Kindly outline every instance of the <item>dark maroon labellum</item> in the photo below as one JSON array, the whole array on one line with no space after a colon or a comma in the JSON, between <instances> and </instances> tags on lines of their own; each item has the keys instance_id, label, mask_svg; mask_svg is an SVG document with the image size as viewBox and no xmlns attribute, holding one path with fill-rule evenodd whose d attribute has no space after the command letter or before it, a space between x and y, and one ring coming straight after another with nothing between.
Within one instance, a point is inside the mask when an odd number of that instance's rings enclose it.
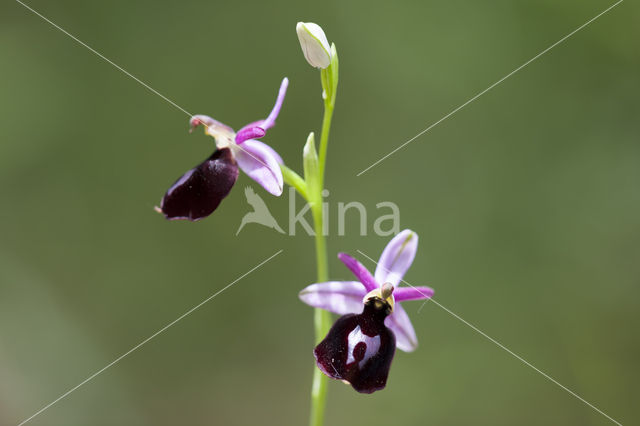
<instances>
[{"instance_id":1,"label":"dark maroon labellum","mask_svg":"<svg viewBox=\"0 0 640 426\"><path fill-rule=\"evenodd\" d=\"M390 312L389 306L380 300L370 299L366 304L361 314L350 314L342 316L336 321L323 341L318 344L314 350L314 354L318 366L323 373L332 378L346 381L357 391L363 393L372 393L385 387L389 371L395 350L395 337L392 331L384 325L384 320Z\"/></svg>"},{"instance_id":2,"label":"dark maroon labellum","mask_svg":"<svg viewBox=\"0 0 640 426\"><path fill-rule=\"evenodd\" d=\"M222 200L228 195L238 176L238 167L229 148L223 148L215 151L207 160L190 170L174 183L166 193L162 200L160 209L167 219L187 219L193 221L201 219L211 214L218 206Z\"/></svg>"}]
</instances>

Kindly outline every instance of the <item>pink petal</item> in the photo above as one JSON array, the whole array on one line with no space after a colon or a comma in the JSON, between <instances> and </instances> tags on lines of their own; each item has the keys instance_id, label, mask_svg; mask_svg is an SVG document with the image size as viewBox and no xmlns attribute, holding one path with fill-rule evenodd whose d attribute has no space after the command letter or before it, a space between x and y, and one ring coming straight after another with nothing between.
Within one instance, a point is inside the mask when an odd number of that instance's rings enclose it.
<instances>
[{"instance_id":1,"label":"pink petal","mask_svg":"<svg viewBox=\"0 0 640 426\"><path fill-rule=\"evenodd\" d=\"M267 130L262 127L265 121L264 119L262 120L258 120L245 125L238 132L238 134L249 129L255 128L257 127L262 129L265 130L265 135Z\"/></svg>"},{"instance_id":2,"label":"pink petal","mask_svg":"<svg viewBox=\"0 0 640 426\"><path fill-rule=\"evenodd\" d=\"M390 282L396 288L413 261L417 250L418 242L418 235L410 230L404 230L397 235L388 243L383 252L377 265L375 273L375 278L378 283Z\"/></svg>"},{"instance_id":3,"label":"pink petal","mask_svg":"<svg viewBox=\"0 0 640 426\"><path fill-rule=\"evenodd\" d=\"M266 131L267 130L275 125L275 121L280 111L285 97L288 84L289 80L285 77L282 81L276 101L275 105L267 118L263 120L259 120L248 124L241 129L238 133L239 134L248 129L258 127ZM238 143L243 143L239 141L235 141Z\"/></svg>"},{"instance_id":4,"label":"pink petal","mask_svg":"<svg viewBox=\"0 0 640 426\"><path fill-rule=\"evenodd\" d=\"M397 348L406 352L412 352L417 348L418 344L416 333L406 311L402 307L398 302L394 308L394 312L385 319L385 325L393 331L395 335Z\"/></svg>"},{"instance_id":5,"label":"pink petal","mask_svg":"<svg viewBox=\"0 0 640 426\"><path fill-rule=\"evenodd\" d=\"M274 158L275 158L278 164L284 164L284 162L280 155L272 148L268 145L262 142L258 141L251 141L252 143L254 142L260 144L261 144L262 148L266 151ZM244 142L241 147L244 148ZM244 141L247 142L249 141Z\"/></svg>"},{"instance_id":6,"label":"pink petal","mask_svg":"<svg viewBox=\"0 0 640 426\"><path fill-rule=\"evenodd\" d=\"M399 302L411 300L418 300L427 299L432 297L434 293L433 289L429 287L399 287L394 290L393 294L396 302Z\"/></svg>"},{"instance_id":7,"label":"pink petal","mask_svg":"<svg viewBox=\"0 0 640 426\"><path fill-rule=\"evenodd\" d=\"M377 282L366 268L355 259L349 255L345 253L339 253L338 257L352 272L364 286L368 292L378 288L379 286Z\"/></svg>"},{"instance_id":8,"label":"pink petal","mask_svg":"<svg viewBox=\"0 0 640 426\"><path fill-rule=\"evenodd\" d=\"M272 148L261 142L254 140L247 140L241 145L236 145L234 151L236 160L240 168L251 178L261 185L270 193L277 196L281 195L283 191L283 176L278 161L282 161Z\"/></svg>"},{"instance_id":9,"label":"pink petal","mask_svg":"<svg viewBox=\"0 0 640 426\"><path fill-rule=\"evenodd\" d=\"M266 133L264 129L258 126L250 127L245 126L236 134L235 141L236 143L240 144L247 140L259 138L263 137Z\"/></svg>"},{"instance_id":10,"label":"pink petal","mask_svg":"<svg viewBox=\"0 0 640 426\"><path fill-rule=\"evenodd\" d=\"M364 286L359 281L332 281L321 283L313 284L302 290L299 294L299 298L305 303L313 307L320 308L338 314L342 315L350 313L361 313L363 308L363 299L366 293Z\"/></svg>"},{"instance_id":11,"label":"pink petal","mask_svg":"<svg viewBox=\"0 0 640 426\"><path fill-rule=\"evenodd\" d=\"M275 125L275 121L281 109L286 93L289 81L288 82L288 78L285 77L282 81L276 101L275 105L269 115L264 121L263 125L259 126L266 130L274 126Z\"/></svg>"}]
</instances>

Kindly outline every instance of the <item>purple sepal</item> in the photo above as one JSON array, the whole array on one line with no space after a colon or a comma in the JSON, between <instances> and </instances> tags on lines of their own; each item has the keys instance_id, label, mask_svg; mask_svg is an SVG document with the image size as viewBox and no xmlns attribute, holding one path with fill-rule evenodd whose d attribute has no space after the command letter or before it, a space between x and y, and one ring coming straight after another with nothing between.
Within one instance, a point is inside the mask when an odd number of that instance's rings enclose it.
<instances>
[{"instance_id":1,"label":"purple sepal","mask_svg":"<svg viewBox=\"0 0 640 426\"><path fill-rule=\"evenodd\" d=\"M368 292L378 288L379 286L369 271L360 263L355 259L349 255L345 253L339 253L338 257L343 263L348 268L349 268L356 277L365 287Z\"/></svg>"},{"instance_id":2,"label":"purple sepal","mask_svg":"<svg viewBox=\"0 0 640 426\"><path fill-rule=\"evenodd\" d=\"M342 315L350 313L359 313L362 309L363 303L363 299L367 292L362 283L358 281L334 281L330 282L317 283L308 286L299 293L299 298L305 303L314 307L324 309L337 314Z\"/></svg>"},{"instance_id":3,"label":"purple sepal","mask_svg":"<svg viewBox=\"0 0 640 426\"><path fill-rule=\"evenodd\" d=\"M280 156L274 153L275 151L267 145L257 140L247 140L242 144L237 146L235 153L235 158L240 168L252 179L258 183L270 193L276 196L280 196L283 191L283 177L278 160L281 160Z\"/></svg>"},{"instance_id":4,"label":"purple sepal","mask_svg":"<svg viewBox=\"0 0 640 426\"><path fill-rule=\"evenodd\" d=\"M384 320L387 313L376 308L373 304L367 303L361 314L350 314L340 317L334 324L325 338L313 349L317 365L324 374L332 378L346 381L357 391L361 393L372 393L385 387L395 351L395 335L384 324Z\"/></svg>"},{"instance_id":5,"label":"purple sepal","mask_svg":"<svg viewBox=\"0 0 640 426\"><path fill-rule=\"evenodd\" d=\"M393 313L386 318L385 325L395 333L397 348L405 352L413 352L418 346L418 342L415 330L407 313L400 303L396 303Z\"/></svg>"},{"instance_id":6,"label":"purple sepal","mask_svg":"<svg viewBox=\"0 0 640 426\"><path fill-rule=\"evenodd\" d=\"M396 302L399 302L413 300L419 300L431 298L434 294L434 290L429 287L397 287L394 291L394 297Z\"/></svg>"},{"instance_id":7,"label":"purple sepal","mask_svg":"<svg viewBox=\"0 0 640 426\"><path fill-rule=\"evenodd\" d=\"M160 211L170 220L183 219L194 221L201 219L211 214L228 194L233 186L238 176L238 167L229 149L225 148L215 151L207 160L190 170L174 183L164 196L161 203Z\"/></svg>"},{"instance_id":8,"label":"purple sepal","mask_svg":"<svg viewBox=\"0 0 640 426\"><path fill-rule=\"evenodd\" d=\"M402 231L397 235L388 243L383 252L377 265L374 275L377 282L381 284L389 282L396 288L411 265L416 255L418 243L418 235L412 231L407 229Z\"/></svg>"}]
</instances>

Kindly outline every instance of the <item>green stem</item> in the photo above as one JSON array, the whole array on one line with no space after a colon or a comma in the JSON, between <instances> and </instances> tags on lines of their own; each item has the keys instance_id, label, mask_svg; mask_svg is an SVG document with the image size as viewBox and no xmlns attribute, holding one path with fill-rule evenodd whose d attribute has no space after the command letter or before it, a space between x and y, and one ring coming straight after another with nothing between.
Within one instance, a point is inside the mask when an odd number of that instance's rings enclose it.
<instances>
[{"instance_id":1,"label":"green stem","mask_svg":"<svg viewBox=\"0 0 640 426\"><path fill-rule=\"evenodd\" d=\"M325 167L327 152L329 135L334 107L331 102L325 99L324 112L320 144L319 149L319 162L320 188L324 188L324 183Z\"/></svg>"},{"instance_id":2,"label":"green stem","mask_svg":"<svg viewBox=\"0 0 640 426\"><path fill-rule=\"evenodd\" d=\"M338 81L338 58L335 43L331 47L332 58L330 67L321 70L321 82L323 90L324 104L324 113L323 117L315 183L308 183L308 194L314 221L317 267L317 282L325 282L329 277L322 202L322 192L324 188L325 167L330 129L335 104ZM311 396L311 403L310 426L323 426L328 384L328 377L321 372L318 368L314 366L313 380ZM316 344L320 342L329 331L331 324L331 314L327 311L316 308L314 312L314 324ZM309 144L313 145L313 135L310 135Z\"/></svg>"},{"instance_id":3,"label":"green stem","mask_svg":"<svg viewBox=\"0 0 640 426\"><path fill-rule=\"evenodd\" d=\"M324 423L324 416L326 401L328 382L328 377L325 375L314 365L313 382L311 396L311 403L310 426L322 426ZM323 218L321 205L316 205L312 209L314 221L315 240L317 265L317 282L324 282L328 280L328 266L326 245L326 241L323 231ZM329 330L331 321L330 312L315 307L314 312L314 318L315 340L317 345L322 340Z\"/></svg>"},{"instance_id":4,"label":"green stem","mask_svg":"<svg viewBox=\"0 0 640 426\"><path fill-rule=\"evenodd\" d=\"M314 223L317 275L317 282L324 282L328 280L328 265L325 235L323 231L322 186L316 184L310 185L299 175L285 165L280 165L283 175L283 179L285 183L295 188L306 201L310 204ZM322 426L324 422L324 414L326 402L328 379L318 368L314 366L313 381L311 396L312 401L310 421L310 426ZM329 312L321 309L314 309L314 327L316 344L320 342L329 330L331 319ZM308 171L319 175L319 168L312 170L305 170L305 176ZM315 156L315 148L312 142L311 148Z\"/></svg>"},{"instance_id":5,"label":"green stem","mask_svg":"<svg viewBox=\"0 0 640 426\"><path fill-rule=\"evenodd\" d=\"M319 152L318 171L320 184L316 187L319 194L310 195L311 208L314 221L315 241L317 265L317 282L326 282L329 276L326 243L324 232L324 222L322 204L322 191L324 187L324 174L330 128L333 111L333 104L325 100L325 106ZM310 426L323 426L324 418L328 385L328 377L321 372L318 368L314 366L311 401ZM331 324L330 312L317 308L314 311L314 324L316 344L320 342L328 332Z\"/></svg>"}]
</instances>

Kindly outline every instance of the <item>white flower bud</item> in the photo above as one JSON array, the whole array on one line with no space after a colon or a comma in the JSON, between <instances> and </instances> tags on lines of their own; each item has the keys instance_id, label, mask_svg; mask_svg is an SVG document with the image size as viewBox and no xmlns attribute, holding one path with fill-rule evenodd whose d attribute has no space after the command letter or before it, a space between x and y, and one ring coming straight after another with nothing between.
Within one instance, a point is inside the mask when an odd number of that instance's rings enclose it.
<instances>
[{"instance_id":1,"label":"white flower bud","mask_svg":"<svg viewBox=\"0 0 640 426\"><path fill-rule=\"evenodd\" d=\"M300 42L303 53L308 63L314 67L325 69L331 64L331 48L324 32L320 26L314 23L309 23L297 22L296 31Z\"/></svg>"}]
</instances>

